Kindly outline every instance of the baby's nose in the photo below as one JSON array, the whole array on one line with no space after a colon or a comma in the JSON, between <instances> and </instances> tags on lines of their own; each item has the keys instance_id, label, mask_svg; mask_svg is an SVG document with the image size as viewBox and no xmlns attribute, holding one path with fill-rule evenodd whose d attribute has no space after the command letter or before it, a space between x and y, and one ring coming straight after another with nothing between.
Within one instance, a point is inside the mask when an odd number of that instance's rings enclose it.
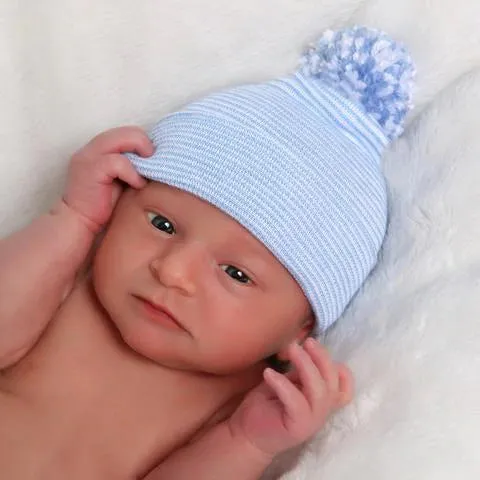
<instances>
[{"instance_id":1,"label":"baby's nose","mask_svg":"<svg viewBox=\"0 0 480 480\"><path fill-rule=\"evenodd\" d=\"M196 245L177 245L153 259L150 265L150 269L155 278L163 285L168 288L176 288L186 295L194 295L197 290L198 283L201 279L202 275L206 273L206 253L203 249Z\"/></svg>"}]
</instances>

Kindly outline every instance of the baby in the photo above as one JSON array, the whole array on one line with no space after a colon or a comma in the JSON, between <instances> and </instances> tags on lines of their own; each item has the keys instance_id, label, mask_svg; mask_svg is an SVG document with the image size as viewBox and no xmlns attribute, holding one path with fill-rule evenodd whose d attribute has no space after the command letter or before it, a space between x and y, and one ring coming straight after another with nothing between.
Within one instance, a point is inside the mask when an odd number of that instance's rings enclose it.
<instances>
[{"instance_id":1,"label":"baby","mask_svg":"<svg viewBox=\"0 0 480 480\"><path fill-rule=\"evenodd\" d=\"M386 192L379 159L388 143L399 135L410 105L414 67L404 47L377 31L354 26L338 32L327 31L305 55L301 69L291 76L258 85L247 85L208 96L161 120L147 136L140 128L122 127L100 134L72 157L65 195L52 210L0 243L0 468L4 479L258 479L277 455L310 439L336 410L352 400L352 379L347 367L335 363L314 338L335 322L374 266L385 234L387 218Z\"/></svg>"}]
</instances>

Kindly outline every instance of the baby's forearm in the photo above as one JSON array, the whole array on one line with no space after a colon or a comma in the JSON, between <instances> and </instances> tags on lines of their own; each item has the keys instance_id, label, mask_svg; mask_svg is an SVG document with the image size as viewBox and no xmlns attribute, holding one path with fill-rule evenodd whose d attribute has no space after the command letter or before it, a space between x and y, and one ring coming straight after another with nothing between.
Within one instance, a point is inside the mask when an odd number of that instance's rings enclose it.
<instances>
[{"instance_id":1,"label":"baby's forearm","mask_svg":"<svg viewBox=\"0 0 480 480\"><path fill-rule=\"evenodd\" d=\"M197 441L178 450L169 457L148 475L144 480L162 480L166 479L177 480L190 480L194 478L198 480L258 480L271 462L272 458L261 452L248 442L233 438L227 424L223 422L211 430Z\"/></svg>"},{"instance_id":2,"label":"baby's forearm","mask_svg":"<svg viewBox=\"0 0 480 480\"><path fill-rule=\"evenodd\" d=\"M0 370L18 360L35 342L60 304L65 293L90 250L94 236L81 221L62 201L48 213L39 217L23 229L0 241Z\"/></svg>"}]
</instances>

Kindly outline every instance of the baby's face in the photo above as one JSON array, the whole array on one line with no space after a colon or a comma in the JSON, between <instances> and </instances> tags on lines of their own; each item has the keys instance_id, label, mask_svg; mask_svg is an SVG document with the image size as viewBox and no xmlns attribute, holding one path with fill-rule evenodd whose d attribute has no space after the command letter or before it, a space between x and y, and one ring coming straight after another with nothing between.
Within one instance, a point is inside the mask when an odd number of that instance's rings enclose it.
<instances>
[{"instance_id":1,"label":"baby's face","mask_svg":"<svg viewBox=\"0 0 480 480\"><path fill-rule=\"evenodd\" d=\"M216 373L229 373L245 368L282 349L296 338L303 337L311 326L311 315L309 305L299 286L287 271L263 245L236 221L210 204L188 193L163 184L151 182L142 190L128 190L119 201L110 225L95 258L93 273L94 284L99 300L115 324L126 343L140 354L169 367Z\"/></svg>"}]
</instances>

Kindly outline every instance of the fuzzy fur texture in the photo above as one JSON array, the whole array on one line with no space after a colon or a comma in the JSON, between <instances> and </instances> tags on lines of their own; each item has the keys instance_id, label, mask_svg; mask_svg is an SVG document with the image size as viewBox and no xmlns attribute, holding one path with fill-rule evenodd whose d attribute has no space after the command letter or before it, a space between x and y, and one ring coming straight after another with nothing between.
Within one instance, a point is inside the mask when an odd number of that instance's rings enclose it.
<instances>
[{"instance_id":1,"label":"fuzzy fur texture","mask_svg":"<svg viewBox=\"0 0 480 480\"><path fill-rule=\"evenodd\" d=\"M474 0L266 0L262 2L209 0L146 0L138 3L127 0L47 0L40 2L19 1L0 2L0 78L1 86L0 137L2 148L0 159L0 234L8 233L45 209L60 191L70 153L101 129L127 123L149 124L163 114L200 95L223 86L266 79L291 71L302 49L325 29L360 23L384 30L407 45L418 68L415 108L404 133L384 160L391 193L391 222L381 262L362 291L325 341L338 359L349 363L357 379L356 401L333 419L328 428L314 441L284 480L476 479L480 477L478 449L480 390L480 209L480 137L478 130L480 103L480 2Z\"/></svg>"}]
</instances>

